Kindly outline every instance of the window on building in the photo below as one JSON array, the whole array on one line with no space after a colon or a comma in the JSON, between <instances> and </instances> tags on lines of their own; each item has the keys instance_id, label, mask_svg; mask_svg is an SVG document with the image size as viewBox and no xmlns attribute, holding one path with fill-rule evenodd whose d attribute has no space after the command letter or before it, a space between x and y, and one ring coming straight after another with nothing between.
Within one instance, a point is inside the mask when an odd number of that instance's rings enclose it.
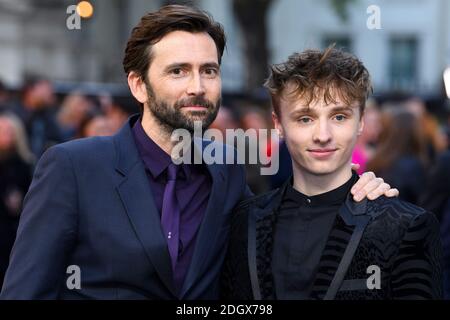
<instances>
[{"instance_id":1,"label":"window on building","mask_svg":"<svg viewBox=\"0 0 450 320\"><path fill-rule=\"evenodd\" d=\"M417 39L413 37L394 37L390 39L389 73L390 87L395 90L415 90L417 87L418 78L417 61L417 54L418 46Z\"/></svg>"}]
</instances>

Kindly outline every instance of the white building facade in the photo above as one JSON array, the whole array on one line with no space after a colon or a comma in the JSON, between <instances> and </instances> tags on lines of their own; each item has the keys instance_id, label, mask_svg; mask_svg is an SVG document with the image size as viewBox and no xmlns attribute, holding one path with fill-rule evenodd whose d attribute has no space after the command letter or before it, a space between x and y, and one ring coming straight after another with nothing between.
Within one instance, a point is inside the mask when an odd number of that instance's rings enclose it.
<instances>
[{"instance_id":1,"label":"white building facade","mask_svg":"<svg viewBox=\"0 0 450 320\"><path fill-rule=\"evenodd\" d=\"M285 60L290 53L308 48L322 48L333 42L357 55L368 68L372 76L376 92L383 92L396 89L426 94L436 94L442 90L442 72L450 63L450 1L443 0L355 0L348 5L348 21L343 22L332 8L329 0L274 0L268 16L270 63L276 63ZM0 79L12 86L19 86L25 74L42 74L56 81L126 83L122 68L123 50L131 29L145 12L157 9L165 1L155 0L93 0L94 16L88 20L81 20L81 30L69 30L65 24L69 14L65 11L69 5L76 4L76 0L0 0ZM243 61L240 28L232 14L231 0L196 0L196 5L210 12L224 26L228 40L227 49L224 55L222 70L224 91L238 92L243 89L245 67ZM379 7L380 29L369 29L366 22L373 17L373 12L367 12L367 8L373 5Z\"/></svg>"}]
</instances>

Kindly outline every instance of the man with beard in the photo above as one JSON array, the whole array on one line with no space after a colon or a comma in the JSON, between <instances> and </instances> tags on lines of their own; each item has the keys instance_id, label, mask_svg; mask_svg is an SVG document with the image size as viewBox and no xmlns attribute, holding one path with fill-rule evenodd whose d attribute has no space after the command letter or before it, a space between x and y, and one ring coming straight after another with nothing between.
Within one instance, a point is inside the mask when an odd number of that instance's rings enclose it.
<instances>
[{"instance_id":1,"label":"man with beard","mask_svg":"<svg viewBox=\"0 0 450 320\"><path fill-rule=\"evenodd\" d=\"M195 121L201 121L205 129L215 119L220 103L221 89L220 64L226 38L221 27L202 11L187 6L165 6L158 11L145 15L133 30L127 45L123 62L131 92L143 109L142 116L132 116L126 125L114 137L96 137L62 144L48 150L39 162L31 188L26 198L18 233L1 297L10 299L218 299L218 276L221 269L228 238L230 214L235 205L250 194L246 185L243 166L215 164L187 164L175 165L170 156L174 143L170 138L174 129L181 128L193 131ZM364 195L373 190L378 195L396 192L369 174L359 186ZM207 141L193 144L194 152L201 152ZM226 152L235 152L232 147L220 146Z\"/></svg>"}]
</instances>

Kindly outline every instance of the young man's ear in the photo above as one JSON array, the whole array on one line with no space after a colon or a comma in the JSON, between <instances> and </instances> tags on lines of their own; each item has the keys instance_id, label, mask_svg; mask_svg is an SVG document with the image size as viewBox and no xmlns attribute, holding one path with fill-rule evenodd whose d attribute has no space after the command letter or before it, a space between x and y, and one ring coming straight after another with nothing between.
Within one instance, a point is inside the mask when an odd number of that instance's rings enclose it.
<instances>
[{"instance_id":1,"label":"young man's ear","mask_svg":"<svg viewBox=\"0 0 450 320\"><path fill-rule=\"evenodd\" d=\"M358 131L358 135L359 137L362 133L364 128L364 116L362 116L359 123Z\"/></svg>"},{"instance_id":2,"label":"young man's ear","mask_svg":"<svg viewBox=\"0 0 450 320\"><path fill-rule=\"evenodd\" d=\"M283 129L281 125L280 119L279 118L275 112L272 112L272 118L274 125L275 128L278 132L280 138L284 138L284 134Z\"/></svg>"},{"instance_id":3,"label":"young man's ear","mask_svg":"<svg viewBox=\"0 0 450 320\"><path fill-rule=\"evenodd\" d=\"M143 103L147 102L147 98L148 98L146 87L144 82L140 76L135 72L131 71L128 75L127 79L130 90L132 94L136 100L143 104Z\"/></svg>"}]
</instances>

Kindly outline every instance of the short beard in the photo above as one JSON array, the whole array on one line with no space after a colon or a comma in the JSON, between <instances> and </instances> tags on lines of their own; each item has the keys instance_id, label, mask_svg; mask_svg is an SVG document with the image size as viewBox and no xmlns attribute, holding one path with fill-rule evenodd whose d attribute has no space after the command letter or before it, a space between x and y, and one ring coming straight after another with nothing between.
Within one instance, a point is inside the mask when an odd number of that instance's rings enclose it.
<instances>
[{"instance_id":1,"label":"short beard","mask_svg":"<svg viewBox=\"0 0 450 320\"><path fill-rule=\"evenodd\" d=\"M149 110L165 132L171 134L176 129L182 128L194 133L194 122L199 121L202 123L202 130L207 129L215 119L218 113L221 102L220 97L216 104L214 104L210 101L200 96L197 96L193 98L176 101L174 105L170 106L164 101L158 101L150 84L146 80L146 85L148 100L148 108ZM193 111L189 113L190 116L186 115L181 112L181 108L187 105L198 105L208 108L204 111Z\"/></svg>"}]
</instances>

